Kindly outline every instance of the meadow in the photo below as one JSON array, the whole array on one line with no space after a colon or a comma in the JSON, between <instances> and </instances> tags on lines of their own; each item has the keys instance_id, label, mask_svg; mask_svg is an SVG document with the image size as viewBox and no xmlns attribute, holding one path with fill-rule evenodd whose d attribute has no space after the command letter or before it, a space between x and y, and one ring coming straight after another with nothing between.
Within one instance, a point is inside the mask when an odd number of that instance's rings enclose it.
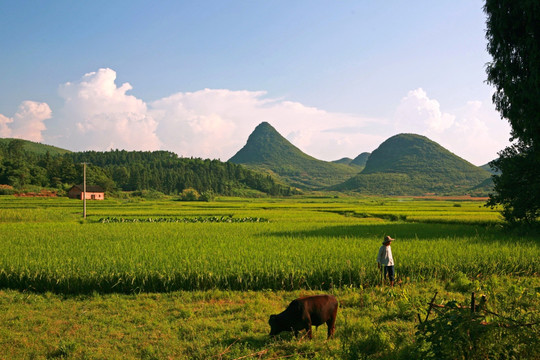
<instances>
[{"instance_id":1,"label":"meadow","mask_svg":"<svg viewBox=\"0 0 540 360\"><path fill-rule=\"evenodd\" d=\"M251 199L221 198L211 202L182 202L169 199L151 201L110 199L100 202L87 202L88 219L82 219L82 202L63 198L20 198L1 196L0 204L0 305L4 317L0 332L7 338L0 346L8 351L4 358L84 357L89 358L250 358L354 358L350 345L362 341L372 347L372 358L406 358L406 350L414 341L415 313L422 313L434 290L445 294L440 298L466 300L471 290L491 292L494 300L509 287L533 304L533 313L537 314L540 247L536 234L525 235L503 230L499 213L474 200L435 200L404 198L347 198L321 197L289 199ZM297 295L331 291L341 299L343 314L334 342L312 342L298 341L284 335L275 343L266 336L268 315L280 311ZM375 258L384 235L392 236L398 284L394 289L382 286ZM54 317L39 315L44 310L57 315L60 330L53 330ZM502 311L507 300L492 301Z\"/></svg>"}]
</instances>

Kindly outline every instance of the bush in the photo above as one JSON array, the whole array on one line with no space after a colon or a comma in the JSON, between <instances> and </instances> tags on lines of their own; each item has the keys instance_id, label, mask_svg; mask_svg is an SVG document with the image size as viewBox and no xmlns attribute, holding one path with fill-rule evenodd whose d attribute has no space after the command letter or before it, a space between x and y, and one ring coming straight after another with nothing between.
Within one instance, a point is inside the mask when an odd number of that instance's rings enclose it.
<instances>
[{"instance_id":1,"label":"bush","mask_svg":"<svg viewBox=\"0 0 540 360\"><path fill-rule=\"evenodd\" d=\"M0 195L13 195L15 192L13 187L9 185L1 185L0 183Z\"/></svg>"},{"instance_id":2,"label":"bush","mask_svg":"<svg viewBox=\"0 0 540 360\"><path fill-rule=\"evenodd\" d=\"M460 272L456 272L451 281L447 285L447 289L456 291L465 292L472 290L473 283L469 279L464 273Z\"/></svg>"},{"instance_id":3,"label":"bush","mask_svg":"<svg viewBox=\"0 0 540 360\"><path fill-rule=\"evenodd\" d=\"M442 308L438 308L438 315L432 319L417 325L416 342L416 358L427 359L526 359L533 358L540 350L538 323L538 315L533 315L529 312L520 311L520 318L510 319L505 316L499 316L493 312L487 310L486 298L482 298L474 307L475 311L471 310L472 305L461 306L455 301L450 301Z\"/></svg>"},{"instance_id":4,"label":"bush","mask_svg":"<svg viewBox=\"0 0 540 360\"><path fill-rule=\"evenodd\" d=\"M201 196L198 191L192 188L186 188L188 189L184 189L180 195L180 200L185 201L198 201Z\"/></svg>"},{"instance_id":5,"label":"bush","mask_svg":"<svg viewBox=\"0 0 540 360\"><path fill-rule=\"evenodd\" d=\"M202 201L208 202L216 200L215 199L215 194L212 190L208 190L201 193L199 200Z\"/></svg>"},{"instance_id":6,"label":"bush","mask_svg":"<svg viewBox=\"0 0 540 360\"><path fill-rule=\"evenodd\" d=\"M130 193L131 198L132 197L138 197L149 200L157 200L161 199L165 197L165 194L155 190L137 190L139 191L134 191Z\"/></svg>"}]
</instances>

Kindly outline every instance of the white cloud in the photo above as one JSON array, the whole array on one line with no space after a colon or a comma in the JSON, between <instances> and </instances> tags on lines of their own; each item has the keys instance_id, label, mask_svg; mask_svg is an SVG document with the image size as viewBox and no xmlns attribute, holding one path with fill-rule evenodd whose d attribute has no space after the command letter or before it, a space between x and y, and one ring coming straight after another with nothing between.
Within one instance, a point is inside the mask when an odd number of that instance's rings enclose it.
<instances>
[{"instance_id":1,"label":"white cloud","mask_svg":"<svg viewBox=\"0 0 540 360\"><path fill-rule=\"evenodd\" d=\"M8 125L13 122L13 119L7 117L1 114L0 115L0 137L11 137L11 129Z\"/></svg>"},{"instance_id":2,"label":"white cloud","mask_svg":"<svg viewBox=\"0 0 540 360\"><path fill-rule=\"evenodd\" d=\"M470 101L462 107L448 112L443 112L438 101L429 98L424 90L420 88L408 93L401 101L395 113L394 125L397 132L417 133L426 136L461 157L477 165L482 165L496 158L499 151L509 144L510 127L506 122L501 120L498 113L494 110L492 104L479 101Z\"/></svg>"},{"instance_id":3,"label":"white cloud","mask_svg":"<svg viewBox=\"0 0 540 360\"><path fill-rule=\"evenodd\" d=\"M24 139L39 142L43 140L43 132L46 128L44 121L51 118L52 112L48 104L31 101L25 101L20 104L18 109L13 118L9 118L1 114L0 115L0 136L5 137L11 137Z\"/></svg>"},{"instance_id":4,"label":"white cloud","mask_svg":"<svg viewBox=\"0 0 540 360\"><path fill-rule=\"evenodd\" d=\"M477 165L482 165L494 159L499 155L496 154L510 144L509 138L511 129L508 123L500 118L499 114L493 107L491 103L487 104L479 101L470 101L463 107L455 110L457 121L448 136L441 144L448 142L448 146L453 148L457 154Z\"/></svg>"},{"instance_id":5,"label":"white cloud","mask_svg":"<svg viewBox=\"0 0 540 360\"><path fill-rule=\"evenodd\" d=\"M74 83L68 82L60 87L60 96L66 101L61 113L61 121L67 130L63 140L66 144L74 145L79 149L108 150L112 148L131 150L156 150L160 148L160 142L155 133L157 123L148 113L146 103L132 95L127 95L126 92L132 89L130 83L124 83L119 87L115 86L116 72L110 69L100 69L96 72L85 74L81 80Z\"/></svg>"},{"instance_id":6,"label":"white cloud","mask_svg":"<svg viewBox=\"0 0 540 360\"><path fill-rule=\"evenodd\" d=\"M441 111L439 101L429 98L423 89L419 88L410 92L401 101L397 108L395 118L395 124L397 132L421 132L435 134L444 132L454 124L455 116Z\"/></svg>"}]
</instances>

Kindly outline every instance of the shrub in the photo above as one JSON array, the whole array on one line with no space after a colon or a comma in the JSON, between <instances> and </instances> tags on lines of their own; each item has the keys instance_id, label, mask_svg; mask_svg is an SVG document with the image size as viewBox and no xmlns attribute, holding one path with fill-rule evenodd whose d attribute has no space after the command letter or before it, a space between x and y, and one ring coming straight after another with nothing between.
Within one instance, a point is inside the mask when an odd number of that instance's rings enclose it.
<instances>
[{"instance_id":1,"label":"shrub","mask_svg":"<svg viewBox=\"0 0 540 360\"><path fill-rule=\"evenodd\" d=\"M0 195L13 195L14 193L14 189L12 186L8 185L4 185L0 184Z\"/></svg>"},{"instance_id":2,"label":"shrub","mask_svg":"<svg viewBox=\"0 0 540 360\"><path fill-rule=\"evenodd\" d=\"M188 189L184 189L180 195L180 200L185 201L198 201L201 196L198 191L192 188L186 188Z\"/></svg>"},{"instance_id":3,"label":"shrub","mask_svg":"<svg viewBox=\"0 0 540 360\"><path fill-rule=\"evenodd\" d=\"M215 193L211 190L207 190L209 191L203 191L200 196L199 200L202 201L208 202L216 200L215 199Z\"/></svg>"},{"instance_id":4,"label":"shrub","mask_svg":"<svg viewBox=\"0 0 540 360\"><path fill-rule=\"evenodd\" d=\"M484 298L471 310L474 305L461 306L455 301L450 301L443 307L438 309L438 316L422 323L417 326L416 357L426 359L526 359L532 354L537 354L540 349L538 339L539 334L538 327L538 317L524 311L521 312L520 318L512 319L500 316L487 310L486 299Z\"/></svg>"},{"instance_id":5,"label":"shrub","mask_svg":"<svg viewBox=\"0 0 540 360\"><path fill-rule=\"evenodd\" d=\"M471 280L463 273L458 271L459 272L456 272L451 281L447 285L448 290L453 290L462 292L466 292L470 290L471 290L472 284Z\"/></svg>"}]
</instances>

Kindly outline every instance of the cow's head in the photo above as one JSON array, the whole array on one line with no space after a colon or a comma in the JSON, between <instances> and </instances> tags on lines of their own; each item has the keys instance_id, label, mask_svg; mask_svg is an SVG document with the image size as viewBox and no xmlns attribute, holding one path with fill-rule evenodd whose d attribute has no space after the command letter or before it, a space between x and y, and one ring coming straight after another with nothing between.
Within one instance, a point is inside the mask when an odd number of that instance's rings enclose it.
<instances>
[{"instance_id":1,"label":"cow's head","mask_svg":"<svg viewBox=\"0 0 540 360\"><path fill-rule=\"evenodd\" d=\"M277 315L270 315L269 321L268 322L271 328L270 333L269 335L272 336L278 335L283 329L281 328L279 320Z\"/></svg>"}]
</instances>

